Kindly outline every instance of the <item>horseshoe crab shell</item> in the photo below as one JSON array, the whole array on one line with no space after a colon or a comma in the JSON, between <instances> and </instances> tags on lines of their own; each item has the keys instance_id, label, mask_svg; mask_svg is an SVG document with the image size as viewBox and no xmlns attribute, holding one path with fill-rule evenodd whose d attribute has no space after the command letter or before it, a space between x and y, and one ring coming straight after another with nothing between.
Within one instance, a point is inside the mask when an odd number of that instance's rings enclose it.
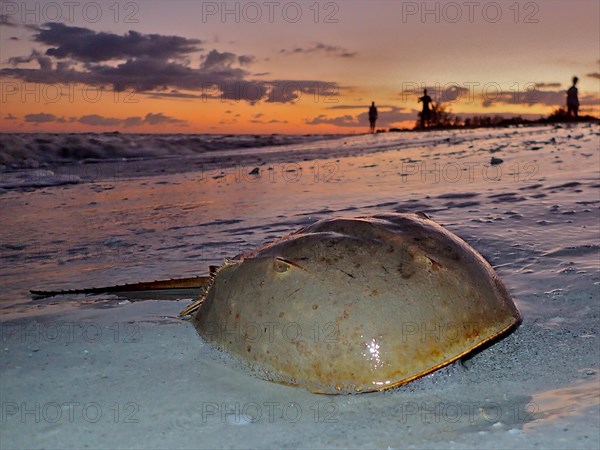
<instances>
[{"instance_id":1,"label":"horseshoe crab shell","mask_svg":"<svg viewBox=\"0 0 600 450\"><path fill-rule=\"evenodd\" d=\"M468 244L421 213L413 214L388 214L365 218L323 220L228 262L214 273L214 280L192 321L202 337L233 356L254 372L269 380L303 387L315 393L355 393L382 390L403 384L449 364L504 333L520 322L520 315L503 284L487 261Z\"/></svg>"}]
</instances>

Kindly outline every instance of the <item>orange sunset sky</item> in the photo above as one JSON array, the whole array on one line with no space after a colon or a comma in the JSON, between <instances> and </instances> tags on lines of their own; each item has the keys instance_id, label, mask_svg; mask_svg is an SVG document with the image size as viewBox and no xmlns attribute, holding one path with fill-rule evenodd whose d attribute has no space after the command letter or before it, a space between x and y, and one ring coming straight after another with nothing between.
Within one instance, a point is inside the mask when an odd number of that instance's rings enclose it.
<instances>
[{"instance_id":1,"label":"orange sunset sky","mask_svg":"<svg viewBox=\"0 0 600 450\"><path fill-rule=\"evenodd\" d=\"M565 92L573 75L579 76L580 114L600 115L600 3L596 0L573 0L441 2L367 1L262 1L222 2L149 0L84 2L38 1L1 1L0 52L1 115L0 132L95 132L116 131L134 133L351 133L367 131L367 107L373 99L380 108L379 128L413 126L419 106L417 99L423 86L428 88L433 99L462 116L481 114L538 118L565 104Z\"/></svg>"}]
</instances>

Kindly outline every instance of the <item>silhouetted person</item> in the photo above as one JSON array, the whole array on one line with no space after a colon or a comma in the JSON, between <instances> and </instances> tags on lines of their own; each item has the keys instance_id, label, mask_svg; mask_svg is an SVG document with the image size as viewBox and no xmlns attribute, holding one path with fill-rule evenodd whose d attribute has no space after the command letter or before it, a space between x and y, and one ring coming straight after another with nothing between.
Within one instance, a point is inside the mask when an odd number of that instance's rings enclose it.
<instances>
[{"instance_id":1,"label":"silhouetted person","mask_svg":"<svg viewBox=\"0 0 600 450\"><path fill-rule=\"evenodd\" d=\"M427 95L427 89L424 89L424 95L418 99L418 102L422 102L423 106L421 114L421 128L425 128L425 126L430 124L431 117L432 113L430 106L432 103L431 97Z\"/></svg>"},{"instance_id":2,"label":"silhouetted person","mask_svg":"<svg viewBox=\"0 0 600 450\"><path fill-rule=\"evenodd\" d=\"M378 111L373 101L372 104L369 109L369 113L370 131L371 133L375 133L376 122L378 118Z\"/></svg>"},{"instance_id":3,"label":"silhouetted person","mask_svg":"<svg viewBox=\"0 0 600 450\"><path fill-rule=\"evenodd\" d=\"M567 91L567 112L568 116L578 117L579 102L578 97L578 90L576 85L579 79L575 76L572 80L572 85Z\"/></svg>"}]
</instances>

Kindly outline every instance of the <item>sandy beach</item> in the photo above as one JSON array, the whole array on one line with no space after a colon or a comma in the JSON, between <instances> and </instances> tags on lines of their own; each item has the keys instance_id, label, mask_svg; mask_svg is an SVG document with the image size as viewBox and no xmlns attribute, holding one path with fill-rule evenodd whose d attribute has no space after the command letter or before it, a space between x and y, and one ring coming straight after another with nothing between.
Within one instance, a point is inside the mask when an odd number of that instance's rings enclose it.
<instances>
[{"instance_id":1,"label":"sandy beach","mask_svg":"<svg viewBox=\"0 0 600 450\"><path fill-rule=\"evenodd\" d=\"M160 159L150 152L133 157L116 142L113 155L97 154L95 161L36 160L23 167L5 164L0 189L3 228L0 232L1 395L0 446L7 449L46 448L350 448L509 448L596 449L600 447L599 289L600 128L596 124L564 125L366 135L299 140L256 147L202 150ZM394 211L422 211L473 246L492 264L506 285L523 316L523 324L510 335L466 359L399 388L363 395L323 396L250 376L202 341L190 323L176 316L192 298L135 301L110 295L31 298L27 290L75 288L207 274L209 266L323 218L362 216ZM491 157L503 160L491 166Z\"/></svg>"}]
</instances>

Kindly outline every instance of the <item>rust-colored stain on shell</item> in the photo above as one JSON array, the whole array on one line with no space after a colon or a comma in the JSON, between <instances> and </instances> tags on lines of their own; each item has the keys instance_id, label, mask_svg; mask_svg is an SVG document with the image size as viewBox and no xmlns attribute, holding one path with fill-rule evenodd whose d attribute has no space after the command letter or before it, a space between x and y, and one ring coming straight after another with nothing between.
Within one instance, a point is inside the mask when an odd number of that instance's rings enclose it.
<instances>
[{"instance_id":1,"label":"rust-colored stain on shell","mask_svg":"<svg viewBox=\"0 0 600 450\"><path fill-rule=\"evenodd\" d=\"M388 214L365 218L322 220L251 252L234 258L214 273L214 281L192 321L202 337L254 369L269 380L303 387L315 393L354 393L381 390L402 384L429 373L454 361L502 334L520 322L520 315L502 282L485 259L466 243L421 213L413 214Z\"/></svg>"}]
</instances>

